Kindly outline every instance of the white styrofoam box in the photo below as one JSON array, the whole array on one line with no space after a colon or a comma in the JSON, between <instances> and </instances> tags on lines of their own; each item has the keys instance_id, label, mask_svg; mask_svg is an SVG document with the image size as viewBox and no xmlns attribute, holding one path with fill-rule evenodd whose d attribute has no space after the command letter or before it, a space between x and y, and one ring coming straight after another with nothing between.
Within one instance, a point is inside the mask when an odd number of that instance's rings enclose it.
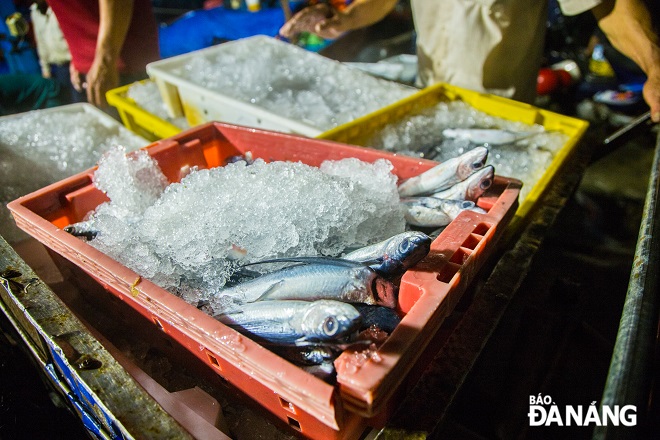
<instances>
[{"instance_id":1,"label":"white styrofoam box","mask_svg":"<svg viewBox=\"0 0 660 440\"><path fill-rule=\"evenodd\" d=\"M98 159L94 151L110 139L88 140L84 137L75 137L83 147L77 151L64 149L71 146L62 142L69 136L79 136L65 131L66 127L50 127L46 130L41 128L37 124L29 125L29 133L13 131L24 123L19 122L24 118L44 124L47 115L62 115L62 118L74 118L78 115L84 114L91 115L90 119L113 134L119 136L127 151L133 150L149 145L149 141L129 131L119 122L103 111L88 103L77 103L15 114L0 117L0 174L0 233L9 243L18 242L28 236L18 229L5 206L7 202L71 175L93 166ZM32 151L29 143L18 145L22 138L28 136L39 145L53 145L45 153L40 146ZM81 127L80 135L85 136L85 127Z\"/></svg>"},{"instance_id":2,"label":"white styrofoam box","mask_svg":"<svg viewBox=\"0 0 660 440\"><path fill-rule=\"evenodd\" d=\"M181 72L190 67L193 60L201 58L212 60L240 45L253 50L256 57L267 45L279 52L305 60L305 63L316 64L333 72L336 77L340 76L342 81L350 83L352 79L361 79L369 82L375 87L388 91L387 98L392 100L379 107L377 103L368 100L370 107L364 113L356 116L363 116L415 93L417 89L375 77L334 60L267 36L255 36L229 42L181 55L153 62L147 65L147 73L157 84L165 104L171 117L185 116L191 127L207 122L217 121L314 137L333 127L321 127L311 121L288 116L285 109L276 111L230 96L232 91L222 92L205 87L190 80ZM347 96L344 100L349 103L354 97ZM270 72L275 71L275 66L271 66Z\"/></svg>"}]
</instances>

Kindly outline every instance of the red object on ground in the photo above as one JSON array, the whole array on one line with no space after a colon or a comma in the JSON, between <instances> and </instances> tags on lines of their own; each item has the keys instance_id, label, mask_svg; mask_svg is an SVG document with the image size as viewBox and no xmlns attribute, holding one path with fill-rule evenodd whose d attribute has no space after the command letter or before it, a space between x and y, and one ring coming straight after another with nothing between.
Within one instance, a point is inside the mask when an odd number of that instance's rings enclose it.
<instances>
[{"instance_id":1,"label":"red object on ground","mask_svg":"<svg viewBox=\"0 0 660 440\"><path fill-rule=\"evenodd\" d=\"M542 96L547 95L557 90L557 89L561 83L560 75L555 71L549 68L540 68L537 78L537 94Z\"/></svg>"}]
</instances>

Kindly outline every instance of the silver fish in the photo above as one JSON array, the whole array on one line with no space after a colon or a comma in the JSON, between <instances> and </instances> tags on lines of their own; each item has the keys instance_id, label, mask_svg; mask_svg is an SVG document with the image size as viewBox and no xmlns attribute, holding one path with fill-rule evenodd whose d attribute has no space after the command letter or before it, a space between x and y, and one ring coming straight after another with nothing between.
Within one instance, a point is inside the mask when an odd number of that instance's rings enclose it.
<instances>
[{"instance_id":1,"label":"silver fish","mask_svg":"<svg viewBox=\"0 0 660 440\"><path fill-rule=\"evenodd\" d=\"M398 192L401 197L405 197L428 194L440 191L448 188L464 180L476 171L483 168L486 162L488 154L488 149L482 146L479 146L458 156L441 163L417 176L407 179L398 186Z\"/></svg>"},{"instance_id":2,"label":"silver fish","mask_svg":"<svg viewBox=\"0 0 660 440\"><path fill-rule=\"evenodd\" d=\"M476 206L475 202L466 200L461 200L441 199L434 197L414 197L401 199L401 203L404 207L404 216L407 223L413 226L424 227L439 227L446 226L462 212L468 210L485 213L486 211Z\"/></svg>"},{"instance_id":3,"label":"silver fish","mask_svg":"<svg viewBox=\"0 0 660 440\"><path fill-rule=\"evenodd\" d=\"M401 274L421 260L428 254L432 240L426 234L416 231L408 231L396 235L388 239L382 241L350 252L343 256L344 259L357 262L367 263L373 261L369 266L379 274L385 276L396 276Z\"/></svg>"},{"instance_id":4,"label":"silver fish","mask_svg":"<svg viewBox=\"0 0 660 440\"><path fill-rule=\"evenodd\" d=\"M340 301L320 300L311 302L307 301L262 301L243 305L241 311L213 316L219 321L237 330L267 341L277 343L293 343L309 341L336 341L352 333L359 327L361 320L361 314L351 305Z\"/></svg>"},{"instance_id":5,"label":"silver fish","mask_svg":"<svg viewBox=\"0 0 660 440\"><path fill-rule=\"evenodd\" d=\"M239 303L269 300L304 300L308 301L326 299L382 305L393 308L397 305L397 289L395 285L381 277L367 265L341 259L318 257L283 258L248 264L243 266L266 263L279 262L305 263L283 268L219 291L215 297L216 301L225 296L229 296Z\"/></svg>"},{"instance_id":6,"label":"silver fish","mask_svg":"<svg viewBox=\"0 0 660 440\"><path fill-rule=\"evenodd\" d=\"M466 200L475 201L484 194L485 191L492 185L494 177L494 168L491 164L469 176L466 180L465 180L455 185L448 189L432 194L431 196L439 199L460 200Z\"/></svg>"},{"instance_id":7,"label":"silver fish","mask_svg":"<svg viewBox=\"0 0 660 440\"><path fill-rule=\"evenodd\" d=\"M445 129L442 133L446 138L460 139L464 139L476 144L499 145L504 145L514 143L527 138L537 135L539 133L530 131L516 132L508 130L496 129L458 128L456 129Z\"/></svg>"}]
</instances>

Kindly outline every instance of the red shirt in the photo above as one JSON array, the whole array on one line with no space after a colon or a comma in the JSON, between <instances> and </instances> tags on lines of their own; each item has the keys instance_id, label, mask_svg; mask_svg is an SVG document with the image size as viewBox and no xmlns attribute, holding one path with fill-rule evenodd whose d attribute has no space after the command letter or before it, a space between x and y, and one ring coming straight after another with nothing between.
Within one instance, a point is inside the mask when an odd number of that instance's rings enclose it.
<instances>
[{"instance_id":1,"label":"red shirt","mask_svg":"<svg viewBox=\"0 0 660 440\"><path fill-rule=\"evenodd\" d=\"M56 16L71 53L73 66L81 73L86 74L89 70L94 59L99 23L99 5L97 0L47 0ZM133 14L123 47L121 51L118 66L121 73L132 74L144 72L146 64L159 59L158 32L157 24L152 9L151 0L134 0Z\"/></svg>"}]
</instances>

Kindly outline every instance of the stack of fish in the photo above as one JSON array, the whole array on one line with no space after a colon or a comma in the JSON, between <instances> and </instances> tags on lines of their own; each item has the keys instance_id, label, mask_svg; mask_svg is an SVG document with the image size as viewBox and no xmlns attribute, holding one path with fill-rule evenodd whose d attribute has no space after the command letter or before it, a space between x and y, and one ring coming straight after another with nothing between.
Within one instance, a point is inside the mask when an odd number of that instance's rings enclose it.
<instances>
[{"instance_id":1,"label":"stack of fish","mask_svg":"<svg viewBox=\"0 0 660 440\"><path fill-rule=\"evenodd\" d=\"M492 184L494 177L494 167L486 164L488 149L483 146L478 146L459 156L443 162L419 175L406 180L399 185L398 189L405 215L406 222L411 226L431 228L441 228L447 226L461 211L470 210L478 212L486 212L476 205L476 201Z\"/></svg>"},{"instance_id":2,"label":"stack of fish","mask_svg":"<svg viewBox=\"0 0 660 440\"><path fill-rule=\"evenodd\" d=\"M372 344L372 339L363 340L357 335L361 332L372 332L376 329L390 333L401 319L395 310L397 305L398 281L405 271L425 257L429 251L432 239L422 232L408 231L378 243L348 253L343 258L315 257L282 258L251 263L244 266L273 263L294 263L289 266L258 276L243 272L243 280L216 293L209 302L201 305L204 310L225 324L253 338L287 359L314 373L331 380L334 374L333 361L348 345L358 343Z\"/></svg>"}]
</instances>

